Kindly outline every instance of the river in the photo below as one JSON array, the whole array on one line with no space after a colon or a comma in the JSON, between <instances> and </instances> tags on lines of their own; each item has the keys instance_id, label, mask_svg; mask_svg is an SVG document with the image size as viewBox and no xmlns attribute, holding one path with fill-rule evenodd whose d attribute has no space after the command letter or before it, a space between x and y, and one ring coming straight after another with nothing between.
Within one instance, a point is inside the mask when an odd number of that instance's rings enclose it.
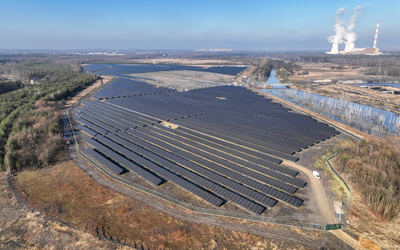
<instances>
[{"instance_id":1,"label":"river","mask_svg":"<svg viewBox=\"0 0 400 250\"><path fill-rule=\"evenodd\" d=\"M280 81L280 80L276 78L276 73L274 69L272 69L272 70L269 77L268 76L267 83L272 84L279 83Z\"/></svg>"}]
</instances>

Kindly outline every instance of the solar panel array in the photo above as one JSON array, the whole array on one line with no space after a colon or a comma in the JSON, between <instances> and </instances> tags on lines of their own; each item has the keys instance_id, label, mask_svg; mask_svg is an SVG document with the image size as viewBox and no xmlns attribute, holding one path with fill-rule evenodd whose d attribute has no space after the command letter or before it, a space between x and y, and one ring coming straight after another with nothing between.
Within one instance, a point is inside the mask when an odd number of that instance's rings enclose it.
<instances>
[{"instance_id":1,"label":"solar panel array","mask_svg":"<svg viewBox=\"0 0 400 250\"><path fill-rule=\"evenodd\" d=\"M205 72L222 74L231 75L236 75L248 67L240 66L231 66L209 67L183 66L183 65L165 65L160 64L156 65L146 64L124 65L118 64L92 64L83 66L88 72L105 75L119 75L135 73L144 73L153 72L168 71L185 70Z\"/></svg>"},{"instance_id":2,"label":"solar panel array","mask_svg":"<svg viewBox=\"0 0 400 250\"><path fill-rule=\"evenodd\" d=\"M93 97L97 99L109 99L114 98L133 97L137 97L149 95L153 95L169 93L176 91L174 90L160 87L156 87L148 84L144 82L138 81L131 79L119 78L106 86L99 91L100 92L95 93Z\"/></svg>"},{"instance_id":3,"label":"solar panel array","mask_svg":"<svg viewBox=\"0 0 400 250\"><path fill-rule=\"evenodd\" d=\"M221 206L225 201L229 201L255 214L260 214L268 207L272 207L279 201L298 208L304 201L296 196L297 189L305 187L307 183L297 177L298 172L280 165L283 159L294 161L299 160L293 154L339 133L334 129L308 116L291 112L286 108L244 88L228 86L182 92L170 92L165 95L144 95L139 98L125 98L102 101L86 101L74 111L74 116L80 124L78 128L90 136L84 139L97 150L88 152L93 158L107 160L105 166L116 173L110 164L121 166L141 176L154 185L159 185L165 181L173 182L216 206Z\"/></svg>"}]
</instances>

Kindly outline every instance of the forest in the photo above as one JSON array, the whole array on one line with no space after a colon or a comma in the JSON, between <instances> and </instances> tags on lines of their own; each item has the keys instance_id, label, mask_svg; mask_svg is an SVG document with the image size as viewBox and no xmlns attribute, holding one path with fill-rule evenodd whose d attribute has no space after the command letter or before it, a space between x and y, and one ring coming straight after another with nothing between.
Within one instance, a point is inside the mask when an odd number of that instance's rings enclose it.
<instances>
[{"instance_id":1,"label":"forest","mask_svg":"<svg viewBox=\"0 0 400 250\"><path fill-rule=\"evenodd\" d=\"M282 60L276 59L264 59L259 65L252 73L252 77L256 83L263 84L265 84L270 74L273 69L276 71L276 75L281 78L281 82L286 83L284 82L289 82L289 76L294 74L295 69L300 71L301 67L293 62L286 62Z\"/></svg>"},{"instance_id":2,"label":"forest","mask_svg":"<svg viewBox=\"0 0 400 250\"><path fill-rule=\"evenodd\" d=\"M9 82L0 82L0 95L3 94L16 90L22 87L23 85L21 81L13 81Z\"/></svg>"},{"instance_id":3,"label":"forest","mask_svg":"<svg viewBox=\"0 0 400 250\"><path fill-rule=\"evenodd\" d=\"M387 138L383 139L370 139L369 141L363 140L344 149L336 159L337 170L354 186L361 191L365 198L366 204L368 204L377 215L386 220L391 220L400 214L400 151L398 138Z\"/></svg>"},{"instance_id":4,"label":"forest","mask_svg":"<svg viewBox=\"0 0 400 250\"><path fill-rule=\"evenodd\" d=\"M76 92L80 91L97 80L99 76L83 74L79 65L71 63L65 63L48 58L42 59L35 57L31 60L23 60L23 62L13 62L2 66L1 69L13 74L22 79L38 78L40 83L31 85L25 80L25 86L21 88L21 82L4 84L9 87L0 93L0 170L5 171L9 165L12 170L26 168L36 168L47 166L54 158L54 154L62 146L63 140L61 135L60 120L60 115L64 107L65 101ZM11 89L16 87L16 91Z\"/></svg>"}]
</instances>

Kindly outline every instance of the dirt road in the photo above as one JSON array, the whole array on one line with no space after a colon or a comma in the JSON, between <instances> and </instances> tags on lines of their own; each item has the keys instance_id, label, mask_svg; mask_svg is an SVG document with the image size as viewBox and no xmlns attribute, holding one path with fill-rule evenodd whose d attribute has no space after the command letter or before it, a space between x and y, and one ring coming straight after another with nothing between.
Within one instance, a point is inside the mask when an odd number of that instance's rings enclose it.
<instances>
[{"instance_id":1,"label":"dirt road","mask_svg":"<svg viewBox=\"0 0 400 250\"><path fill-rule=\"evenodd\" d=\"M285 160L281 165L286 166L292 167L307 175L311 183L308 183L309 186L311 184L312 188L315 193L315 196L320 212L327 221L328 224L333 224L338 223L338 222L334 216L335 213L332 205L333 204L328 201L327 196L324 191L324 189L321 183L322 180L318 179L313 175L312 171L308 169L305 167L293 162Z\"/></svg>"},{"instance_id":2,"label":"dirt road","mask_svg":"<svg viewBox=\"0 0 400 250\"><path fill-rule=\"evenodd\" d=\"M66 106L67 108L69 107L85 96L90 93L95 89L101 85L102 83L105 84L113 78L112 76L103 76L102 74L101 79L97 80L96 82L74 96L66 102Z\"/></svg>"}]
</instances>

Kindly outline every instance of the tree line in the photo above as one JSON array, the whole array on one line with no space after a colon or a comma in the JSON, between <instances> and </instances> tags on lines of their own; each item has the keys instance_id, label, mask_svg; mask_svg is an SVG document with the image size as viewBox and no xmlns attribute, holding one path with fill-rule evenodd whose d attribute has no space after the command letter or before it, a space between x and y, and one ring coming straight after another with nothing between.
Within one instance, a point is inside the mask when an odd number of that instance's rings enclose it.
<instances>
[{"instance_id":1,"label":"tree line","mask_svg":"<svg viewBox=\"0 0 400 250\"><path fill-rule=\"evenodd\" d=\"M22 87L23 85L21 81L14 81L10 82L0 82L0 95L3 94L16 90Z\"/></svg>"},{"instance_id":2,"label":"tree line","mask_svg":"<svg viewBox=\"0 0 400 250\"><path fill-rule=\"evenodd\" d=\"M98 76L85 74L81 73L79 65L75 65L60 63L45 60L39 61L19 63L12 65L14 72L19 72L24 77L30 77L35 76L40 78L40 84L31 86L27 86L0 95L0 170L5 170L9 164L12 169L31 168L36 168L46 166L50 163L55 151L63 142L60 125L60 114L67 99L76 92L80 91L97 80Z\"/></svg>"}]
</instances>

